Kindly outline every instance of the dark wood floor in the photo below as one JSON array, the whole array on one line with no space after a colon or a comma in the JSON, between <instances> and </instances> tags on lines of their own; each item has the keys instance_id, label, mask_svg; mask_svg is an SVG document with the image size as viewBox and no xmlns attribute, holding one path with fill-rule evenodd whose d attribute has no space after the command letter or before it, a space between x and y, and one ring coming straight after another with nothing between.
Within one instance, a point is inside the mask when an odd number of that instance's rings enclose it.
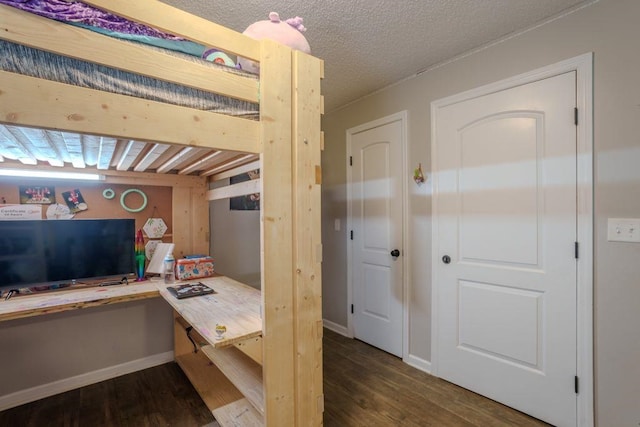
<instances>
[{"instance_id":1,"label":"dark wood floor","mask_svg":"<svg viewBox=\"0 0 640 427\"><path fill-rule=\"evenodd\" d=\"M324 426L329 427L360 426L479 426L546 426L546 424L505 406L418 370L406 364L402 360L359 341L350 339L325 329L323 350L324 354L324 385L325 403Z\"/></svg>"},{"instance_id":2,"label":"dark wood floor","mask_svg":"<svg viewBox=\"0 0 640 427\"><path fill-rule=\"evenodd\" d=\"M0 426L23 427L109 427L113 426L132 427L144 426L153 427L168 426L201 427L215 420L176 363L169 363L60 394L4 411L0 413Z\"/></svg>"},{"instance_id":3,"label":"dark wood floor","mask_svg":"<svg viewBox=\"0 0 640 427\"><path fill-rule=\"evenodd\" d=\"M546 424L442 380L433 377L407 365L397 358L356 340L349 339L325 329L324 350L324 383L325 403L324 424L328 427L364 426L368 427L391 426L542 426ZM154 426L203 426L213 422L213 418L176 363L170 363L92 385L0 412L0 426L22 427L85 426Z\"/></svg>"}]
</instances>

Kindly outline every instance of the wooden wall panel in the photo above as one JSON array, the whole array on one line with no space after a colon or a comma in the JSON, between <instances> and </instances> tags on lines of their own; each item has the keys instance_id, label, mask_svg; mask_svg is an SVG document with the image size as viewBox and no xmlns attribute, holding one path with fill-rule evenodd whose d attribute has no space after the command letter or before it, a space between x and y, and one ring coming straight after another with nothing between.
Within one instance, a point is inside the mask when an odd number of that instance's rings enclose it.
<instances>
[{"instance_id":1,"label":"wooden wall panel","mask_svg":"<svg viewBox=\"0 0 640 427\"><path fill-rule=\"evenodd\" d=\"M19 185L47 186L55 188L57 203L65 203L61 193L71 190L79 189L88 206L88 210L77 213L74 219L107 218L133 218L136 222L136 229L142 228L149 217L162 218L169 229L161 241L177 244L173 256L180 257L189 254L209 254L209 206L205 197L206 187L206 178L186 177L171 175L148 177L149 174L133 174L124 172L117 175L107 174L106 180L97 182L69 180L50 180L4 177L0 179L0 204L3 200L8 204L19 204ZM140 189L147 197L147 206L139 212L131 213L121 207L121 196L127 189ZM137 209L143 205L143 197L134 191L125 196L125 205L131 209ZM103 198L103 190L111 188L115 194L113 199ZM47 205L43 205L43 219L46 218Z\"/></svg>"},{"instance_id":2,"label":"wooden wall panel","mask_svg":"<svg viewBox=\"0 0 640 427\"><path fill-rule=\"evenodd\" d=\"M111 184L80 181L67 181L53 180L49 181L24 179L2 178L0 182L0 202L3 196L8 204L19 204L19 185L27 185L36 187L46 185L55 188L56 203L65 204L62 193L70 190L79 189L89 209L77 213L73 219L112 218L132 218L136 220L136 229L143 227L147 219L151 217L162 217L168 228L167 234L173 234L172 205L172 188L165 186L136 186L120 184ZM130 213L123 209L120 203L120 199L123 192L132 188L139 189L147 195L147 207L138 213ZM134 209L141 207L143 202L142 196L136 193L131 193L125 197L125 205ZM115 197L110 200L103 197L103 191L109 188L114 191ZM43 219L46 219L45 213L48 205L43 205Z\"/></svg>"}]
</instances>

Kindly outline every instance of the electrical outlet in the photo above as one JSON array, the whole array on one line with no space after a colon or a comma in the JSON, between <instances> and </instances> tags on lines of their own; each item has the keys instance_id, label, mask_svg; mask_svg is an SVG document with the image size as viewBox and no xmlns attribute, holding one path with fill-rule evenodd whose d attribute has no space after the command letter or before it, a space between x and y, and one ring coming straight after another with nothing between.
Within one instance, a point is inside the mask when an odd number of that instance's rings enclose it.
<instances>
[{"instance_id":1,"label":"electrical outlet","mask_svg":"<svg viewBox=\"0 0 640 427\"><path fill-rule=\"evenodd\" d=\"M629 242L640 242L640 219L620 218L608 218L608 226L607 235L608 241Z\"/></svg>"}]
</instances>

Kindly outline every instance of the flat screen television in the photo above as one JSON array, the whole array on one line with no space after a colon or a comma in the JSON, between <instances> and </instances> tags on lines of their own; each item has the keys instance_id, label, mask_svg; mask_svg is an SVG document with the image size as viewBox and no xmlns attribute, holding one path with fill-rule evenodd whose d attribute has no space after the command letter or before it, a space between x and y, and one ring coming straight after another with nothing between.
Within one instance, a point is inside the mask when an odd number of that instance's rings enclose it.
<instances>
[{"instance_id":1,"label":"flat screen television","mask_svg":"<svg viewBox=\"0 0 640 427\"><path fill-rule=\"evenodd\" d=\"M0 221L0 289L40 288L63 287L72 283L81 284L86 281L96 282L102 280L135 276L135 221L131 219L75 219L73 220L20 220Z\"/></svg>"}]
</instances>

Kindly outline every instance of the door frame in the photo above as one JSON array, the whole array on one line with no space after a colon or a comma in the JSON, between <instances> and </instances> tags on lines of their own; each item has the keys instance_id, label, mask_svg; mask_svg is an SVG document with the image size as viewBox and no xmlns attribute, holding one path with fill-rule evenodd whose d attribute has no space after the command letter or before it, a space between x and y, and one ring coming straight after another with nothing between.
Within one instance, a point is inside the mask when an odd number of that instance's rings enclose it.
<instances>
[{"instance_id":1,"label":"door frame","mask_svg":"<svg viewBox=\"0 0 640 427\"><path fill-rule=\"evenodd\" d=\"M577 129L577 237L579 244L579 258L577 264L577 337L577 374L579 378L579 392L577 396L577 426L594 426L593 325L593 134L593 53L587 53L582 55L522 74L438 100L431 102L431 146L433 179L432 218L432 266L439 262L439 250L437 237L438 217L438 210L436 193L438 176L436 160L437 150L436 133L438 110L452 104L511 88L572 71L576 71L576 98L579 115ZM433 375L438 376L438 333L439 315L438 311L439 281L436 268L432 268L432 342L431 367Z\"/></svg>"},{"instance_id":2,"label":"door frame","mask_svg":"<svg viewBox=\"0 0 640 427\"><path fill-rule=\"evenodd\" d=\"M352 228L352 168L349 163L352 155L352 139L355 134L394 122L400 121L401 134L401 155L402 163L401 167L402 199L402 245L400 249L402 254L402 287L403 297L402 354L403 360L409 353L408 333L409 317L408 309L409 305L409 293L408 289L409 277L409 262L410 258L407 226L408 222L408 172L407 154L408 114L405 110L350 128L346 130L346 152L347 186L346 190L347 200L347 216L345 237L347 242L347 307L347 329L348 337L354 338L353 314L351 312L351 304L353 304L353 283L352 279L353 271L352 267L353 257L352 241L348 233Z\"/></svg>"}]
</instances>

